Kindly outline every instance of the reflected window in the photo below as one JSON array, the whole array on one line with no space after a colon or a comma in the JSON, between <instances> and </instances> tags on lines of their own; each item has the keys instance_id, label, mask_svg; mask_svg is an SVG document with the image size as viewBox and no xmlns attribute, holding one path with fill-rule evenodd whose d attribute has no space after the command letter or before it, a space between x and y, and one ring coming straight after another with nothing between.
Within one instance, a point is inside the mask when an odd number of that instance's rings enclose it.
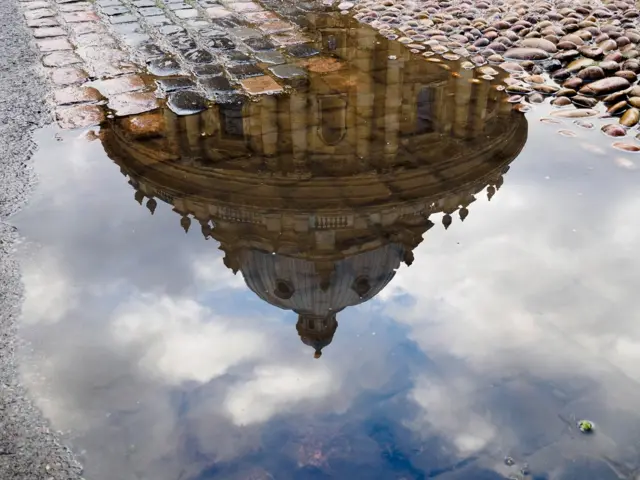
<instances>
[{"instance_id":1,"label":"reflected window","mask_svg":"<svg viewBox=\"0 0 640 480\"><path fill-rule=\"evenodd\" d=\"M346 133L347 102L345 96L341 95L326 95L318 97L319 115L319 126L318 134L324 143L331 146L337 145L344 137Z\"/></svg>"},{"instance_id":2,"label":"reflected window","mask_svg":"<svg viewBox=\"0 0 640 480\"><path fill-rule=\"evenodd\" d=\"M244 137L244 132L243 117L242 113L243 105L242 103L233 103L231 104L223 104L219 105L220 122L223 136L229 138L233 138Z\"/></svg>"},{"instance_id":3,"label":"reflected window","mask_svg":"<svg viewBox=\"0 0 640 480\"><path fill-rule=\"evenodd\" d=\"M359 297L364 297L371 289L369 278L366 276L359 276L354 282L353 287L352 285L353 290L357 293Z\"/></svg>"},{"instance_id":4,"label":"reflected window","mask_svg":"<svg viewBox=\"0 0 640 480\"><path fill-rule=\"evenodd\" d=\"M284 280L278 279L276 281L276 287L273 293L279 298L285 300L290 299L295 291L292 285L288 282Z\"/></svg>"},{"instance_id":5,"label":"reflected window","mask_svg":"<svg viewBox=\"0 0 640 480\"><path fill-rule=\"evenodd\" d=\"M425 87L420 90L417 99L417 118L416 133L421 134L430 133L435 131L436 92L436 89L432 87Z\"/></svg>"}]
</instances>

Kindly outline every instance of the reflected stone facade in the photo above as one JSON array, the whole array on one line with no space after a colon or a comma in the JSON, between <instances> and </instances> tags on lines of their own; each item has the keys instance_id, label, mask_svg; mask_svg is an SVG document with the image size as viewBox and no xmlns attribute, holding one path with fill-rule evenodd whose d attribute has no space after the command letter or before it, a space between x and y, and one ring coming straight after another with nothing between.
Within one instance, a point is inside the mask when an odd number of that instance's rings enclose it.
<instances>
[{"instance_id":1,"label":"reflected stone facade","mask_svg":"<svg viewBox=\"0 0 640 480\"><path fill-rule=\"evenodd\" d=\"M310 76L288 94L235 103L216 105L199 115L177 117L169 111L116 120L101 132L103 146L134 187L136 200L154 211L158 200L171 204L186 232L197 222L204 236L219 241L226 267L243 274L248 287L269 304L299 313L298 335L320 355L337 330L337 312L372 298L390 282L401 262L412 264L412 252L433 224L429 217L440 213L445 229L452 223L455 211L463 222L476 195L485 189L490 199L501 186L504 174L527 140L526 118L511 109L490 82L473 78L473 71L463 70L454 75L444 63L430 62L377 35L373 30L338 16L318 15L314 20L318 47L331 46L334 57L311 57L305 60Z\"/></svg>"}]
</instances>

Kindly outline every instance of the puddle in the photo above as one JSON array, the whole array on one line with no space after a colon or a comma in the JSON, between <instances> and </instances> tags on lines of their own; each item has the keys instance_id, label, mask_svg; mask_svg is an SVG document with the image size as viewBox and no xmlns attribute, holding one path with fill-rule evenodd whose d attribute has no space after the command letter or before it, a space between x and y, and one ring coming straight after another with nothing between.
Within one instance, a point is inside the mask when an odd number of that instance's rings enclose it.
<instances>
[{"instance_id":1,"label":"puddle","mask_svg":"<svg viewBox=\"0 0 640 480\"><path fill-rule=\"evenodd\" d=\"M27 209L11 219L25 239L21 253L25 298L21 333L31 347L22 354L22 373L40 409L84 462L86 479L106 479L431 478L628 478L636 472L640 437L637 302L638 280L635 157L624 147L614 157L593 153L613 143L605 136L567 138L556 133L574 128L575 115L558 114L543 123L553 109L542 104L527 116L513 110L495 81L437 57L432 63L365 27L317 16L315 46L289 51L307 80L285 94L214 104L196 115L178 116L161 102L155 113L109 118L96 134L47 128L36 135L41 147L33 161L41 182ZM113 109L145 108L157 99L137 91ZM173 94L174 110L194 108L186 90ZM249 75L246 87L268 92L274 85ZM589 419L595 427L589 436L578 431L579 419ZM217 76L204 77L213 90L227 90ZM175 73L179 66L165 59L154 66Z\"/></svg>"}]
</instances>

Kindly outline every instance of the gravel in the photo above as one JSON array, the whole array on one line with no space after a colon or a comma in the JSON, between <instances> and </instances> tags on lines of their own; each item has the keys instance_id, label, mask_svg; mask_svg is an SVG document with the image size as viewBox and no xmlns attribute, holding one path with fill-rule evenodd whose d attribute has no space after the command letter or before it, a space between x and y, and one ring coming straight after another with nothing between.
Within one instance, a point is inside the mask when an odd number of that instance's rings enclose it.
<instances>
[{"instance_id":1,"label":"gravel","mask_svg":"<svg viewBox=\"0 0 640 480\"><path fill-rule=\"evenodd\" d=\"M22 288L16 261L12 254L18 236L16 230L6 223L7 217L18 210L25 202L34 184L34 174L27 164L36 147L31 139L33 130L47 123L50 118L43 97L47 87L37 56L32 49L31 36L25 25L16 0L1 0L0 5L0 134L0 480L72 480L80 478L81 468L74 460L69 450L59 442L38 410L30 400L17 375L16 352L19 345L16 335L17 323L22 297Z\"/></svg>"}]
</instances>

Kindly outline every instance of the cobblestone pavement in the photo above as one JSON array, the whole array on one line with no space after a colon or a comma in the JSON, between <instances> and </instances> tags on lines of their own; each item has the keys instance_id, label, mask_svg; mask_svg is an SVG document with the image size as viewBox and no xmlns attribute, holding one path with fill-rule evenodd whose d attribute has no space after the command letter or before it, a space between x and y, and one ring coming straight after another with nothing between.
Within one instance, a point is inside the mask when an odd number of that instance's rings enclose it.
<instances>
[{"instance_id":1,"label":"cobblestone pavement","mask_svg":"<svg viewBox=\"0 0 640 480\"><path fill-rule=\"evenodd\" d=\"M244 95L271 94L278 93L304 79L307 72L299 65L303 59L321 53L307 44L309 40L298 25L282 14L299 15L303 11L276 1L271 6L251 1L209 0L186 1L180 0L98 0L93 3L81 0L37 0L21 2L27 24L32 30L35 44L42 56L42 63L55 88L52 97L59 125L66 129L100 124L106 117L138 114L158 108L166 101L167 106L178 115L192 114L206 109L209 102L228 102Z\"/></svg>"}]
</instances>

